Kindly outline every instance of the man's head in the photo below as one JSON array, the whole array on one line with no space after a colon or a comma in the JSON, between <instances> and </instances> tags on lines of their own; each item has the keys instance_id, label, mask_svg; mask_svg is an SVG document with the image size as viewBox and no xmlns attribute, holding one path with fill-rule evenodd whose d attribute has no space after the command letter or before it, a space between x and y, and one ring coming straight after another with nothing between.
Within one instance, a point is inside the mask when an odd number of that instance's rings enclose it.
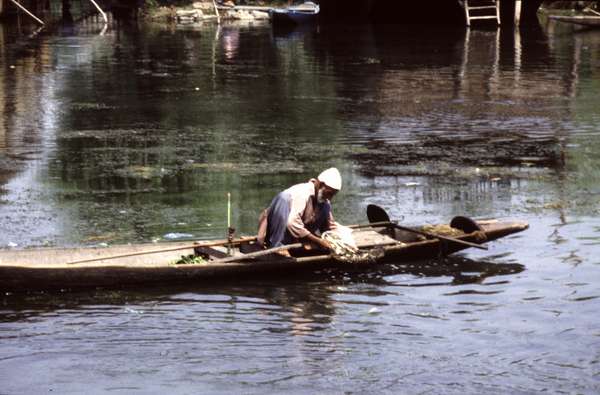
<instances>
[{"instance_id":1,"label":"man's head","mask_svg":"<svg viewBox=\"0 0 600 395\"><path fill-rule=\"evenodd\" d=\"M335 194L340 190L342 185L342 181L341 176L337 168L330 168L320 173L317 178L320 184L317 193L317 200L321 203L327 200L332 199Z\"/></svg>"}]
</instances>

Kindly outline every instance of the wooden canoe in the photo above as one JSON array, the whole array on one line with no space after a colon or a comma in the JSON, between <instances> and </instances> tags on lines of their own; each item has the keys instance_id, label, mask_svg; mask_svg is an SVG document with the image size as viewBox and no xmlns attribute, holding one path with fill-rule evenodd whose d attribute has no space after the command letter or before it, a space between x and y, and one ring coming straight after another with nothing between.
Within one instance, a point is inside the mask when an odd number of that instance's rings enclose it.
<instances>
[{"instance_id":1,"label":"wooden canoe","mask_svg":"<svg viewBox=\"0 0 600 395\"><path fill-rule=\"evenodd\" d=\"M550 16L550 19L572 24L583 26L600 28L600 16Z\"/></svg>"},{"instance_id":2,"label":"wooden canoe","mask_svg":"<svg viewBox=\"0 0 600 395\"><path fill-rule=\"evenodd\" d=\"M317 22L320 9L319 5L309 1L302 4L282 9L278 9L274 8L268 11L273 26L279 26L302 25L313 24Z\"/></svg>"},{"instance_id":3,"label":"wooden canoe","mask_svg":"<svg viewBox=\"0 0 600 395\"><path fill-rule=\"evenodd\" d=\"M246 238L231 250L233 255L239 258L234 261L221 262L226 255L224 247L206 247L207 243L176 242L153 244L123 245L100 248L46 248L13 250L0 250L0 292L25 292L39 290L64 290L94 288L119 288L157 284L193 282L199 284L218 277L233 280L267 272L289 275L292 271L311 271L329 267L342 267L352 265L397 263L436 258L442 254L447 255L469 247L461 244L444 242L433 238L425 239L412 233L397 230L392 227L379 226L354 230L353 235L361 251L376 251L376 260L368 263L349 263L341 261L330 254L301 251L292 251L297 256L289 257L274 254L248 259L242 251L250 252L253 238ZM486 243L527 229L529 224L521 222L480 221L481 231L460 234L455 238L480 244L484 233ZM195 250L207 257L205 262L192 264L175 264L182 256L194 254Z\"/></svg>"}]
</instances>

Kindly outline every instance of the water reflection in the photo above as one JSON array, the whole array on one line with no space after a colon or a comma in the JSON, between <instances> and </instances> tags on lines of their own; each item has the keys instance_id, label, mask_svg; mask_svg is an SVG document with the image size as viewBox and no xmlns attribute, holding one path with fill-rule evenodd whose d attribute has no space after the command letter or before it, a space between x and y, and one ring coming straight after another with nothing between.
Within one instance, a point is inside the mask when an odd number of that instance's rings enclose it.
<instances>
[{"instance_id":1,"label":"water reflection","mask_svg":"<svg viewBox=\"0 0 600 395\"><path fill-rule=\"evenodd\" d=\"M259 382L261 386L323 378L332 372L351 369L369 353L367 368L373 368L373 361L388 360L396 351L375 357L383 349L400 344L407 348L416 341L434 341L427 320L454 321L428 310L427 306L413 298L419 290L428 289L447 294L447 298L459 300L456 317L473 314L482 309L481 298L488 298L490 306L495 303L495 294L512 276L503 281L495 275L516 274L523 268L515 264L495 265L459 259L438 264L434 262L420 265L380 266L352 271L331 271L299 277L238 281L234 284L214 283L203 286L173 286L139 290L118 291L98 290L93 292L60 294L13 295L3 297L0 318L3 328L0 341L12 339L18 332L20 347L4 346L0 358L4 371L36 360L50 363L43 371L50 372L60 366L59 380L67 379L76 370L80 378L67 380L69 389L82 383L86 355L93 351L96 365L92 382L114 385L114 377L106 382L100 377L110 373L115 360L120 364L124 352L137 369L119 369L119 377L139 377L147 369L159 373L142 387L149 388L171 380L174 370L196 383L227 380L233 383ZM360 384L362 375L341 375L342 380ZM23 383L17 377L6 383L11 390L22 388ZM463 288L464 284L481 287L473 292ZM187 386L179 377L177 388ZM49 344L56 354L49 354ZM415 290L403 295L405 289ZM456 282L446 280L454 276ZM446 289L453 282L453 290ZM323 372L325 361L329 367ZM346 366L348 359L355 361Z\"/></svg>"},{"instance_id":2,"label":"water reflection","mask_svg":"<svg viewBox=\"0 0 600 395\"><path fill-rule=\"evenodd\" d=\"M191 233L198 237L213 237L224 228L224 197L229 190L234 194L236 223L242 232L253 233L258 210L281 185L300 181L329 163L342 168L347 179L356 181L343 200L340 215L349 222L364 220L361 214L369 178L382 175L402 178L399 183L423 184L424 207L459 197L474 206L486 200L486 211L502 207L515 189L522 189L521 179L536 178L548 168L577 174L591 160L580 147L598 142L579 132L579 124L595 137L592 93L594 36L573 36L577 56L572 56L563 36L556 38L537 28L529 31L452 29L414 32L402 28L333 26L284 34L265 26L227 26L169 30L158 27L117 29L102 37L74 36L48 37L28 43L22 50L3 44L3 55L16 67L3 70L0 77L3 158L18 158L21 166L3 159L5 194L23 184L47 183L45 199L62 203L54 209L70 219L33 238L23 229L17 236L19 244L80 243L89 237L116 234L121 241L153 239L170 232ZM22 166L34 162L37 170L28 176ZM2 206L13 223L11 203ZM469 187L451 187L444 178ZM97 224L96 230L90 231L89 222Z\"/></svg>"},{"instance_id":3,"label":"water reflection","mask_svg":"<svg viewBox=\"0 0 600 395\"><path fill-rule=\"evenodd\" d=\"M394 287L452 286L471 284L498 284L504 281L495 277L518 274L525 269L523 265L515 263L500 263L506 256L493 257L494 262L477 261L461 256L452 256L430 261L379 265L350 265L346 270L330 269L313 272L293 274L293 279L266 275L234 281L216 279L203 285L173 285L136 290L98 289L93 292L41 292L26 294L11 294L4 297L0 321L9 322L25 320L60 309L77 309L82 306L142 304L149 301L175 300L179 302L200 303L211 302L202 296L221 295L224 289L232 304L237 304L238 298L264 301L268 306L276 306L289 313L293 331L300 332L314 330L313 324L325 324L331 321L336 312L333 294L346 292L346 285L356 283L376 285L383 288ZM193 295L190 299L181 295ZM436 278L445 278L441 283Z\"/></svg>"},{"instance_id":4,"label":"water reflection","mask_svg":"<svg viewBox=\"0 0 600 395\"><path fill-rule=\"evenodd\" d=\"M236 55L239 48L239 29L234 27L235 28L229 28L225 27L221 32L221 37L220 39L222 43L223 53L224 56L227 61L231 61L235 60ZM219 37L216 38L219 39Z\"/></svg>"}]
</instances>

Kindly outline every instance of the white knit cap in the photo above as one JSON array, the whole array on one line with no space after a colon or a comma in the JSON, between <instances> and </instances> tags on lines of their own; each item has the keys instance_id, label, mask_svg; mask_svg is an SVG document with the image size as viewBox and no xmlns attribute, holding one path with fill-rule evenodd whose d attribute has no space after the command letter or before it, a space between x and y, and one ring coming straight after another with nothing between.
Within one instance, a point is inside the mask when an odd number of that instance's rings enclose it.
<instances>
[{"instance_id":1,"label":"white knit cap","mask_svg":"<svg viewBox=\"0 0 600 395\"><path fill-rule=\"evenodd\" d=\"M325 184L329 187L339 191L342 185L342 181L340 173L337 168L332 167L326 170L319 174L318 179L321 182Z\"/></svg>"}]
</instances>

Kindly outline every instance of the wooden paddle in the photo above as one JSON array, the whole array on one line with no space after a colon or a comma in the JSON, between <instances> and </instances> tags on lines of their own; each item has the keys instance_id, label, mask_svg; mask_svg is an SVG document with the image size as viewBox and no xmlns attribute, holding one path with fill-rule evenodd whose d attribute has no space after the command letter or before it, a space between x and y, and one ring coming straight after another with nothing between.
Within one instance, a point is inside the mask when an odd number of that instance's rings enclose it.
<instances>
[{"instance_id":1,"label":"wooden paddle","mask_svg":"<svg viewBox=\"0 0 600 395\"><path fill-rule=\"evenodd\" d=\"M418 234L425 236L456 243L465 245L471 247L488 250L488 246L481 245L466 241L445 236L443 236L398 225L390 221L390 217L384 209L374 204L367 205L367 217L371 223L382 222L388 222L393 227L402 230Z\"/></svg>"},{"instance_id":2,"label":"wooden paddle","mask_svg":"<svg viewBox=\"0 0 600 395\"><path fill-rule=\"evenodd\" d=\"M293 243L295 244L284 245L254 252L235 256L230 256L223 258L210 261L211 264L228 263L228 262L239 261L247 259L254 258L271 254L282 251L284 251L295 248L299 248L303 247L303 243Z\"/></svg>"},{"instance_id":3,"label":"wooden paddle","mask_svg":"<svg viewBox=\"0 0 600 395\"><path fill-rule=\"evenodd\" d=\"M255 235L250 237L241 237L230 242L229 240L220 240L204 242L196 242L190 245L141 251L123 254L107 256L102 256L80 260L65 262L68 265L115 259L150 254L154 254L182 250L198 247L210 247L232 245L236 245L257 240ZM292 244L247 254L239 256L224 258L210 262L227 262L260 256L283 250L300 247L303 245ZM365 224L350 225L349 228L357 229L361 228L379 226L386 226L393 225L388 221Z\"/></svg>"},{"instance_id":4,"label":"wooden paddle","mask_svg":"<svg viewBox=\"0 0 600 395\"><path fill-rule=\"evenodd\" d=\"M585 7L583 11L585 12L586 11L590 12L599 16L600 16L600 13L594 10L589 7Z\"/></svg>"},{"instance_id":5,"label":"wooden paddle","mask_svg":"<svg viewBox=\"0 0 600 395\"><path fill-rule=\"evenodd\" d=\"M303 247L303 243L295 243L293 244L285 245L271 248L250 253L234 256L230 256L223 258L210 261L211 264L218 263L224 263L243 260L267 255L281 251L297 248ZM355 229L370 227L384 226L388 226L392 225L388 220L383 222L375 222L367 224L349 225L348 228Z\"/></svg>"},{"instance_id":6,"label":"wooden paddle","mask_svg":"<svg viewBox=\"0 0 600 395\"><path fill-rule=\"evenodd\" d=\"M208 247L223 246L229 244L235 245L256 240L256 235L251 237L242 237L238 239L234 239L233 241L225 240L218 240L206 242L195 242L195 243L183 246L141 251L117 255L113 255L104 257L98 257L74 261L68 262L65 264L75 264L114 259L141 255L161 253L181 250L190 249L198 247Z\"/></svg>"}]
</instances>

